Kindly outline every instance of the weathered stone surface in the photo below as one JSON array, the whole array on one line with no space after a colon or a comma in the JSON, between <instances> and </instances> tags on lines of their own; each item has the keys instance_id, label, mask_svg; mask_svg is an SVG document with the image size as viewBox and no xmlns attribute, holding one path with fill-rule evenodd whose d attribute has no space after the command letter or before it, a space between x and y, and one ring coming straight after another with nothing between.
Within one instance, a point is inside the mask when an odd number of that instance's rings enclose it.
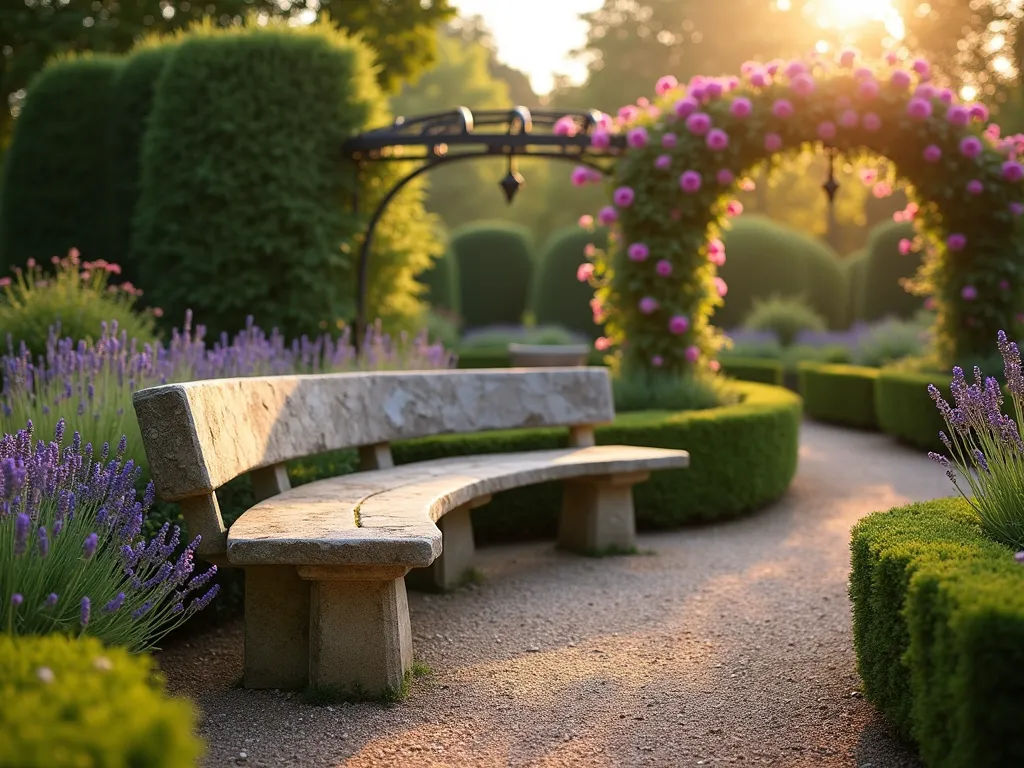
<instances>
[{"instance_id":1,"label":"weathered stone surface","mask_svg":"<svg viewBox=\"0 0 1024 768\"><path fill-rule=\"evenodd\" d=\"M602 368L552 368L548 369L406 372L391 372L243 378L185 383L146 389L135 394L134 401L149 462L159 495L169 502L212 491L238 475L293 459L342 448L377 445L397 440L434 435L541 426L566 426L607 423L615 418L608 372Z\"/></svg>"},{"instance_id":2,"label":"weathered stone surface","mask_svg":"<svg viewBox=\"0 0 1024 768\"><path fill-rule=\"evenodd\" d=\"M596 446L585 448L449 458L328 479L295 488L258 504L235 521L228 534L228 557L233 564L360 565L429 566L441 552L441 533L434 523L445 514L483 496L514 488L553 480L620 475L688 466L689 455L684 451L627 446Z\"/></svg>"}]
</instances>

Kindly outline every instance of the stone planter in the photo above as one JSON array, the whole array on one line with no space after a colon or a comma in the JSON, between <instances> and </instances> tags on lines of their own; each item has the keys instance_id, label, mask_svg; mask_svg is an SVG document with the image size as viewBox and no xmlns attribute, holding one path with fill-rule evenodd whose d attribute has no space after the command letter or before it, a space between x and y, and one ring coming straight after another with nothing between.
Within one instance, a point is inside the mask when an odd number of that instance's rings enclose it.
<instances>
[{"instance_id":1,"label":"stone planter","mask_svg":"<svg viewBox=\"0 0 1024 768\"><path fill-rule=\"evenodd\" d=\"M508 346L511 367L581 367L587 364L590 348L586 345L530 345L513 343Z\"/></svg>"}]
</instances>

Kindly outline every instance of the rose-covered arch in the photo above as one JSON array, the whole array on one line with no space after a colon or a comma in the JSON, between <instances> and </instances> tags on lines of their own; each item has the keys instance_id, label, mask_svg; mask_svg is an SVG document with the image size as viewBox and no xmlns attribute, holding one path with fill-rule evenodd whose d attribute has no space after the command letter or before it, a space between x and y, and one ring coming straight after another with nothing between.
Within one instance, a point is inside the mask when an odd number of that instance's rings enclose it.
<instances>
[{"instance_id":1,"label":"rose-covered arch","mask_svg":"<svg viewBox=\"0 0 1024 768\"><path fill-rule=\"evenodd\" d=\"M1024 214L1024 168L1015 157L1024 147L1021 137L1000 138L998 126L989 125L985 106L959 104L953 92L932 82L928 62L891 56L870 65L849 49L836 57L744 64L741 77L695 78L685 87L669 76L658 81L654 103L643 99L603 122L592 138L595 146L607 146L613 134L626 133L629 147L616 165L611 204L600 211L597 221L614 227L608 252L591 250L579 276L595 286L594 317L606 327L597 347L611 350L626 370L661 370L677 374L719 369L716 358L725 338L710 322L728 289L715 270L726 258L720 236L726 217L737 211L730 192L758 164L819 142L854 159L881 155L893 165L894 180L903 183L914 202L905 214L914 218L918 233L912 246L924 250L923 266L912 287L936 310L937 352L944 362L985 353L998 330L1018 327L1024 253L1015 238L1017 218ZM599 180L582 168L572 176L577 185Z\"/></svg>"}]
</instances>

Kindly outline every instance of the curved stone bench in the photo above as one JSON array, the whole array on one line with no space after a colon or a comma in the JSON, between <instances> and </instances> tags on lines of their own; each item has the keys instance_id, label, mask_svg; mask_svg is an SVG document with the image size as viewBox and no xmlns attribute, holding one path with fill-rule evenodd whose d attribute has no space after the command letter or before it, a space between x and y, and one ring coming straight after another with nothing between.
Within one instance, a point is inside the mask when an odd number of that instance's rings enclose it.
<instances>
[{"instance_id":1,"label":"curved stone bench","mask_svg":"<svg viewBox=\"0 0 1024 768\"><path fill-rule=\"evenodd\" d=\"M628 446L594 446L593 427L614 417L606 369L564 369L352 374L223 380L159 387L136 393L135 403L152 472L161 498L179 502L191 531L203 533L202 555L218 563L246 568L244 684L249 687L295 688L328 685L373 692L399 688L413 660L405 578L411 569L442 589L456 585L472 565L473 547L470 510L488 502L493 493L542 482L565 481L559 536L561 546L582 553L632 549L635 535L631 488L655 470L687 467L687 452ZM411 437L542 425L570 427L570 449L448 458L394 467L387 442ZM365 471L290 488L284 461L347 447L358 447ZM249 472L258 502L226 530L214 492L225 482Z\"/></svg>"}]
</instances>

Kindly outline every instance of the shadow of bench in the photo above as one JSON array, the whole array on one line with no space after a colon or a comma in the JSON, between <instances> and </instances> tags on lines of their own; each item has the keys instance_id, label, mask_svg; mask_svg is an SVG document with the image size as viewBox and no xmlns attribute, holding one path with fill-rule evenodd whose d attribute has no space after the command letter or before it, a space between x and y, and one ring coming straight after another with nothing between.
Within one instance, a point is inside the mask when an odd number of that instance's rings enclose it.
<instances>
[{"instance_id":1,"label":"shadow of bench","mask_svg":"<svg viewBox=\"0 0 1024 768\"><path fill-rule=\"evenodd\" d=\"M198 554L215 563L246 569L244 686L256 688L299 689L311 684L374 693L399 689L412 664L412 638L404 578L413 569L439 588L456 586L471 566L474 546L469 510L487 503L494 493L558 479L565 483L558 544L580 554L631 550L636 542L631 486L648 478L650 471L688 466L687 452L630 446L595 446L593 426L614 420L609 374L602 368L549 369L362 373L227 379L162 386L136 392L134 402L154 482L161 498L180 504L191 533L203 536ZM417 437L543 426L570 427L569 449L447 458L394 467L388 443ZM361 472L290 488L285 462L343 448L359 448ZM234 478L249 473L257 503L226 530L215 491Z\"/></svg>"}]
</instances>

